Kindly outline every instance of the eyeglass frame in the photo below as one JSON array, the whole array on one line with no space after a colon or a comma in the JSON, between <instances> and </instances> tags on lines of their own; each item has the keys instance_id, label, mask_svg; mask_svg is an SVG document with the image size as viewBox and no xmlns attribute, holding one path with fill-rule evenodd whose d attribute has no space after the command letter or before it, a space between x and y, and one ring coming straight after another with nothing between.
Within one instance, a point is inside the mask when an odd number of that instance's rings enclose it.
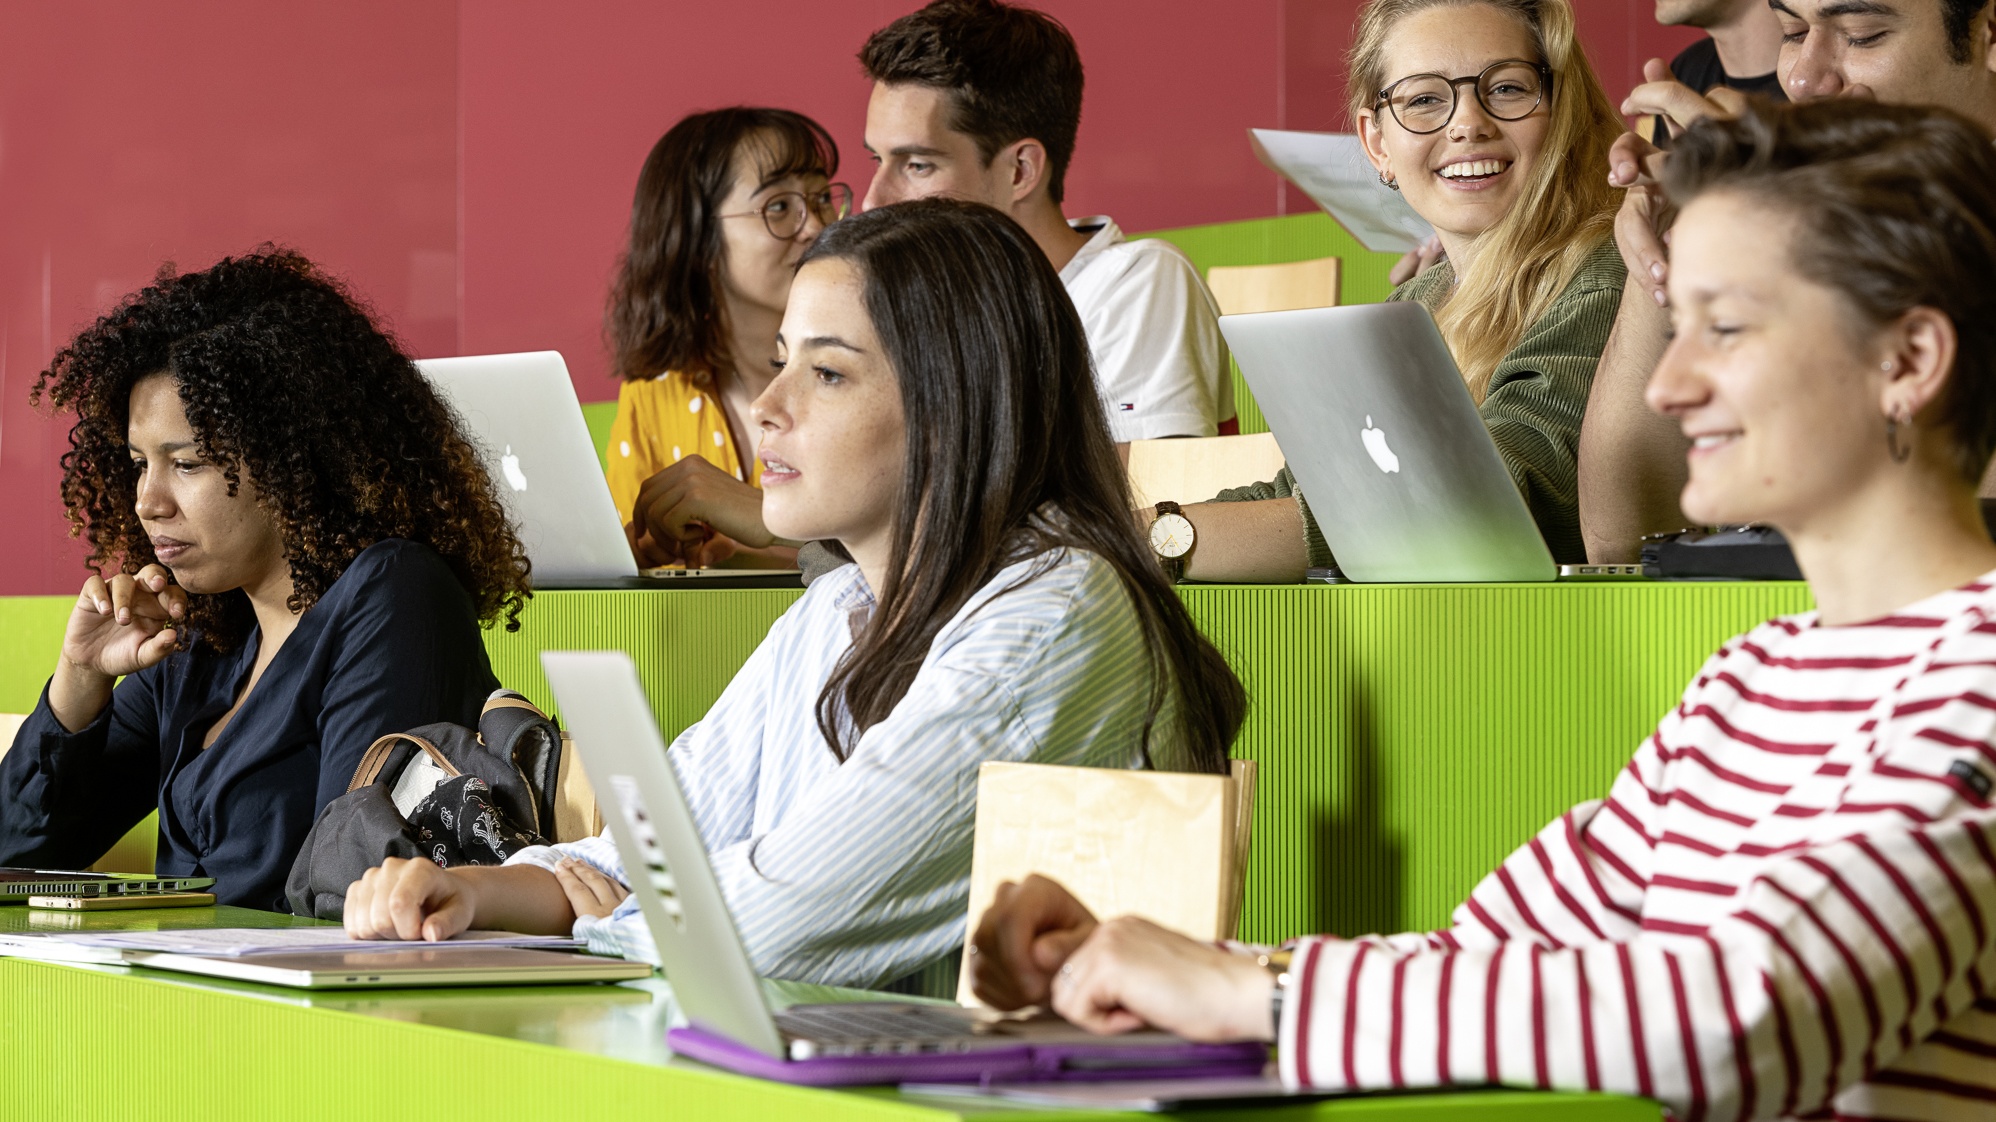
<instances>
[{"instance_id":1,"label":"eyeglass frame","mask_svg":"<svg viewBox=\"0 0 1996 1122\"><path fill-rule=\"evenodd\" d=\"M809 216L816 215L822 224L826 226L850 216L857 195L850 186L842 182L832 182L827 184L826 190L843 189L845 198L835 217L827 218L813 207L810 195L796 190L779 192L771 196L755 211L718 214L717 218L761 217L767 233L774 238L785 241L795 240L808 224ZM774 202L792 195L800 199L808 215L795 232L787 236L777 233L772 224L767 210Z\"/></svg>"},{"instance_id":2,"label":"eyeglass frame","mask_svg":"<svg viewBox=\"0 0 1996 1122\"><path fill-rule=\"evenodd\" d=\"M1453 78L1437 73L1425 72L1408 75L1377 91L1373 108L1376 113L1382 107L1402 129L1412 135L1431 135L1448 127L1461 106L1460 85L1471 82L1477 104L1495 120L1510 122L1526 119L1551 99L1554 86L1553 72L1547 64L1519 58L1494 61L1475 75ZM1452 100L1449 114L1433 129L1416 130L1404 124L1391 104L1390 91L1405 83L1419 78L1436 78L1448 84ZM1484 97L1481 84L1484 75L1500 67L1520 64L1530 67L1539 74L1542 83L1539 98L1530 109L1516 117L1503 117L1490 107Z\"/></svg>"}]
</instances>

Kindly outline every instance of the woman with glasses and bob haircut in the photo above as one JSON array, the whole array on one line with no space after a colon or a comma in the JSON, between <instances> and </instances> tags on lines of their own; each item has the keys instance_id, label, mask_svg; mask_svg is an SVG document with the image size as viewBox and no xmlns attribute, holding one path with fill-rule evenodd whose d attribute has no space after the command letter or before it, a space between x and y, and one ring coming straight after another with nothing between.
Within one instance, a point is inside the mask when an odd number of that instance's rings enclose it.
<instances>
[{"instance_id":1,"label":"woman with glasses and bob haircut","mask_svg":"<svg viewBox=\"0 0 1996 1122\"><path fill-rule=\"evenodd\" d=\"M1587 394L1618 307L1626 272L1609 235L1619 199L1599 170L1623 127L1579 45L1568 0L1373 0L1361 13L1350 59L1350 112L1381 182L1400 191L1414 210L1434 226L1447 259L1397 288L1388 299L1419 301L1432 311L1491 434L1557 560L1583 562L1577 503L1576 446ZM1300 581L1305 568L1334 562L1308 503L1287 468L1274 481L1225 492L1215 501L1185 508L1197 534L1184 573L1197 580Z\"/></svg>"},{"instance_id":2,"label":"woman with glasses and bob haircut","mask_svg":"<svg viewBox=\"0 0 1996 1122\"><path fill-rule=\"evenodd\" d=\"M605 331L622 384L606 457L608 481L640 565L727 563L755 567L791 567L794 548L744 549L721 537L690 545L648 531L646 513L654 507L668 510L719 480L760 484L749 406L773 377L774 340L797 263L817 232L851 211L852 191L829 179L838 169L838 148L820 124L782 109L736 107L687 115L656 143L642 167L632 207L628 245L609 299Z\"/></svg>"},{"instance_id":3,"label":"woman with glasses and bob haircut","mask_svg":"<svg viewBox=\"0 0 1996 1122\"><path fill-rule=\"evenodd\" d=\"M1675 1118L1985 1118L1996 1095L1996 559L1975 495L1996 439L1996 152L1978 126L1953 112L1834 99L1786 107L1757 103L1740 120L1700 122L1677 139L1663 186L1679 210L1668 282L1675 336L1646 390L1649 407L1677 421L1691 444L1682 509L1700 523L1770 522L1791 542L1818 609L1764 624L1722 645L1604 793L1554 821L1476 888L1445 930L1380 937L1301 939L1286 952L1214 949L1131 919L1099 924L1050 880L1005 889L977 935L980 992L1002 1008L1047 998L1068 1017L1107 1032L1149 1023L1198 1038L1276 1038L1290 1083L1343 1090L1487 1083L1607 1091L1658 1099Z\"/></svg>"},{"instance_id":4,"label":"woman with glasses and bob haircut","mask_svg":"<svg viewBox=\"0 0 1996 1122\"><path fill-rule=\"evenodd\" d=\"M782 368L750 411L761 433L765 520L775 534L831 544L847 563L816 580L776 624L702 721L679 736L669 753L750 956L761 975L872 988L896 982L939 995L953 994L967 906L978 767L988 759L1123 768L1143 766L1221 774L1247 705L1244 690L1159 571L1127 515L1130 498L1100 405L1081 321L1047 257L1014 221L983 205L934 198L876 209L827 229L803 259L777 341ZM471 926L575 934L604 949L650 957L649 941L612 843L601 837L522 853L506 867L444 870L426 862L389 862L353 886L344 921L356 937L444 938Z\"/></svg>"}]
</instances>

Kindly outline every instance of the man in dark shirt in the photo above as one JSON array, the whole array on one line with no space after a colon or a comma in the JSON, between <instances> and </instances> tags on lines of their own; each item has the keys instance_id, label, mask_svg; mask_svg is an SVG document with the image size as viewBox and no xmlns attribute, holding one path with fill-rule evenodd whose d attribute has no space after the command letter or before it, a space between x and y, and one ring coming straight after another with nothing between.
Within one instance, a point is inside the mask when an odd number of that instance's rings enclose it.
<instances>
[{"instance_id":1,"label":"man in dark shirt","mask_svg":"<svg viewBox=\"0 0 1996 1122\"><path fill-rule=\"evenodd\" d=\"M1775 71L1782 35L1776 15L1765 0L1656 0L1656 20L1665 26L1691 26L1708 34L1671 60L1670 71L1677 81L1702 94L1721 85L1747 94L1779 99L1785 98ZM1653 117L1651 137L1659 146L1668 147L1668 130L1662 117Z\"/></svg>"}]
</instances>

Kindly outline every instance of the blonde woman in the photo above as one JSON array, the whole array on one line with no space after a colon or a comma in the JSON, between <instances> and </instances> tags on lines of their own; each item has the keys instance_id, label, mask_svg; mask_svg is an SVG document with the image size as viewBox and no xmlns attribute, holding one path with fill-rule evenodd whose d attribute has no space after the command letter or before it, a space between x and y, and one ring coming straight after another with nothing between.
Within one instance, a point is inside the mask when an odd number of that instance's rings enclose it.
<instances>
[{"instance_id":1,"label":"blonde woman","mask_svg":"<svg viewBox=\"0 0 1996 1122\"><path fill-rule=\"evenodd\" d=\"M1351 113L1372 164L1436 230L1447 259L1396 289L1388 299L1420 301L1433 312L1502 455L1557 560L1584 561L1577 512L1575 448L1593 373L1614 320L1626 274L1609 233L1620 196L1597 173L1622 125L1577 41L1568 0L1375 0L1363 10L1350 60ZM1331 564L1330 551L1293 476L1285 469L1274 481L1223 493L1214 501L1184 508L1197 533L1184 575L1195 579L1276 582L1299 580L1305 567Z\"/></svg>"}]
</instances>

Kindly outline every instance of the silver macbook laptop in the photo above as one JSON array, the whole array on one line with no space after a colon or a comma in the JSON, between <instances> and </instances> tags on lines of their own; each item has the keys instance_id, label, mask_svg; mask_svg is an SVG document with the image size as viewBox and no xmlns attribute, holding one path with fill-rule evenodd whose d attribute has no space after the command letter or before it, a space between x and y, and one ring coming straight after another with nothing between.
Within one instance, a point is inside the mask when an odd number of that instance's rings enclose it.
<instances>
[{"instance_id":1,"label":"silver macbook laptop","mask_svg":"<svg viewBox=\"0 0 1996 1122\"><path fill-rule=\"evenodd\" d=\"M1361 582L1534 582L1555 580L1559 570L1506 467L1428 310L1412 301L1227 316L1219 324L1345 577Z\"/></svg>"},{"instance_id":2,"label":"silver macbook laptop","mask_svg":"<svg viewBox=\"0 0 1996 1122\"><path fill-rule=\"evenodd\" d=\"M1049 1077L1089 1079L1129 1078L1134 1074L1191 1077L1249 1076L1261 1071L1266 1049L1258 1044L1197 1045L1157 1031L1102 1039L1052 1016L1022 1017L960 1006L915 1002L864 1002L771 1008L741 940L631 660L623 651L544 652L540 658L564 720L570 728L670 984L690 1027L672 1030L668 1038L677 1053L738 1071L790 1082L827 1084Z\"/></svg>"},{"instance_id":3,"label":"silver macbook laptop","mask_svg":"<svg viewBox=\"0 0 1996 1122\"><path fill-rule=\"evenodd\" d=\"M533 565L532 579L536 588L682 587L702 581L720 581L735 587L799 585L793 571L730 569L657 570L641 575L632 554L563 358L557 351L419 360L417 366L462 419L469 437L478 445Z\"/></svg>"}]
</instances>

